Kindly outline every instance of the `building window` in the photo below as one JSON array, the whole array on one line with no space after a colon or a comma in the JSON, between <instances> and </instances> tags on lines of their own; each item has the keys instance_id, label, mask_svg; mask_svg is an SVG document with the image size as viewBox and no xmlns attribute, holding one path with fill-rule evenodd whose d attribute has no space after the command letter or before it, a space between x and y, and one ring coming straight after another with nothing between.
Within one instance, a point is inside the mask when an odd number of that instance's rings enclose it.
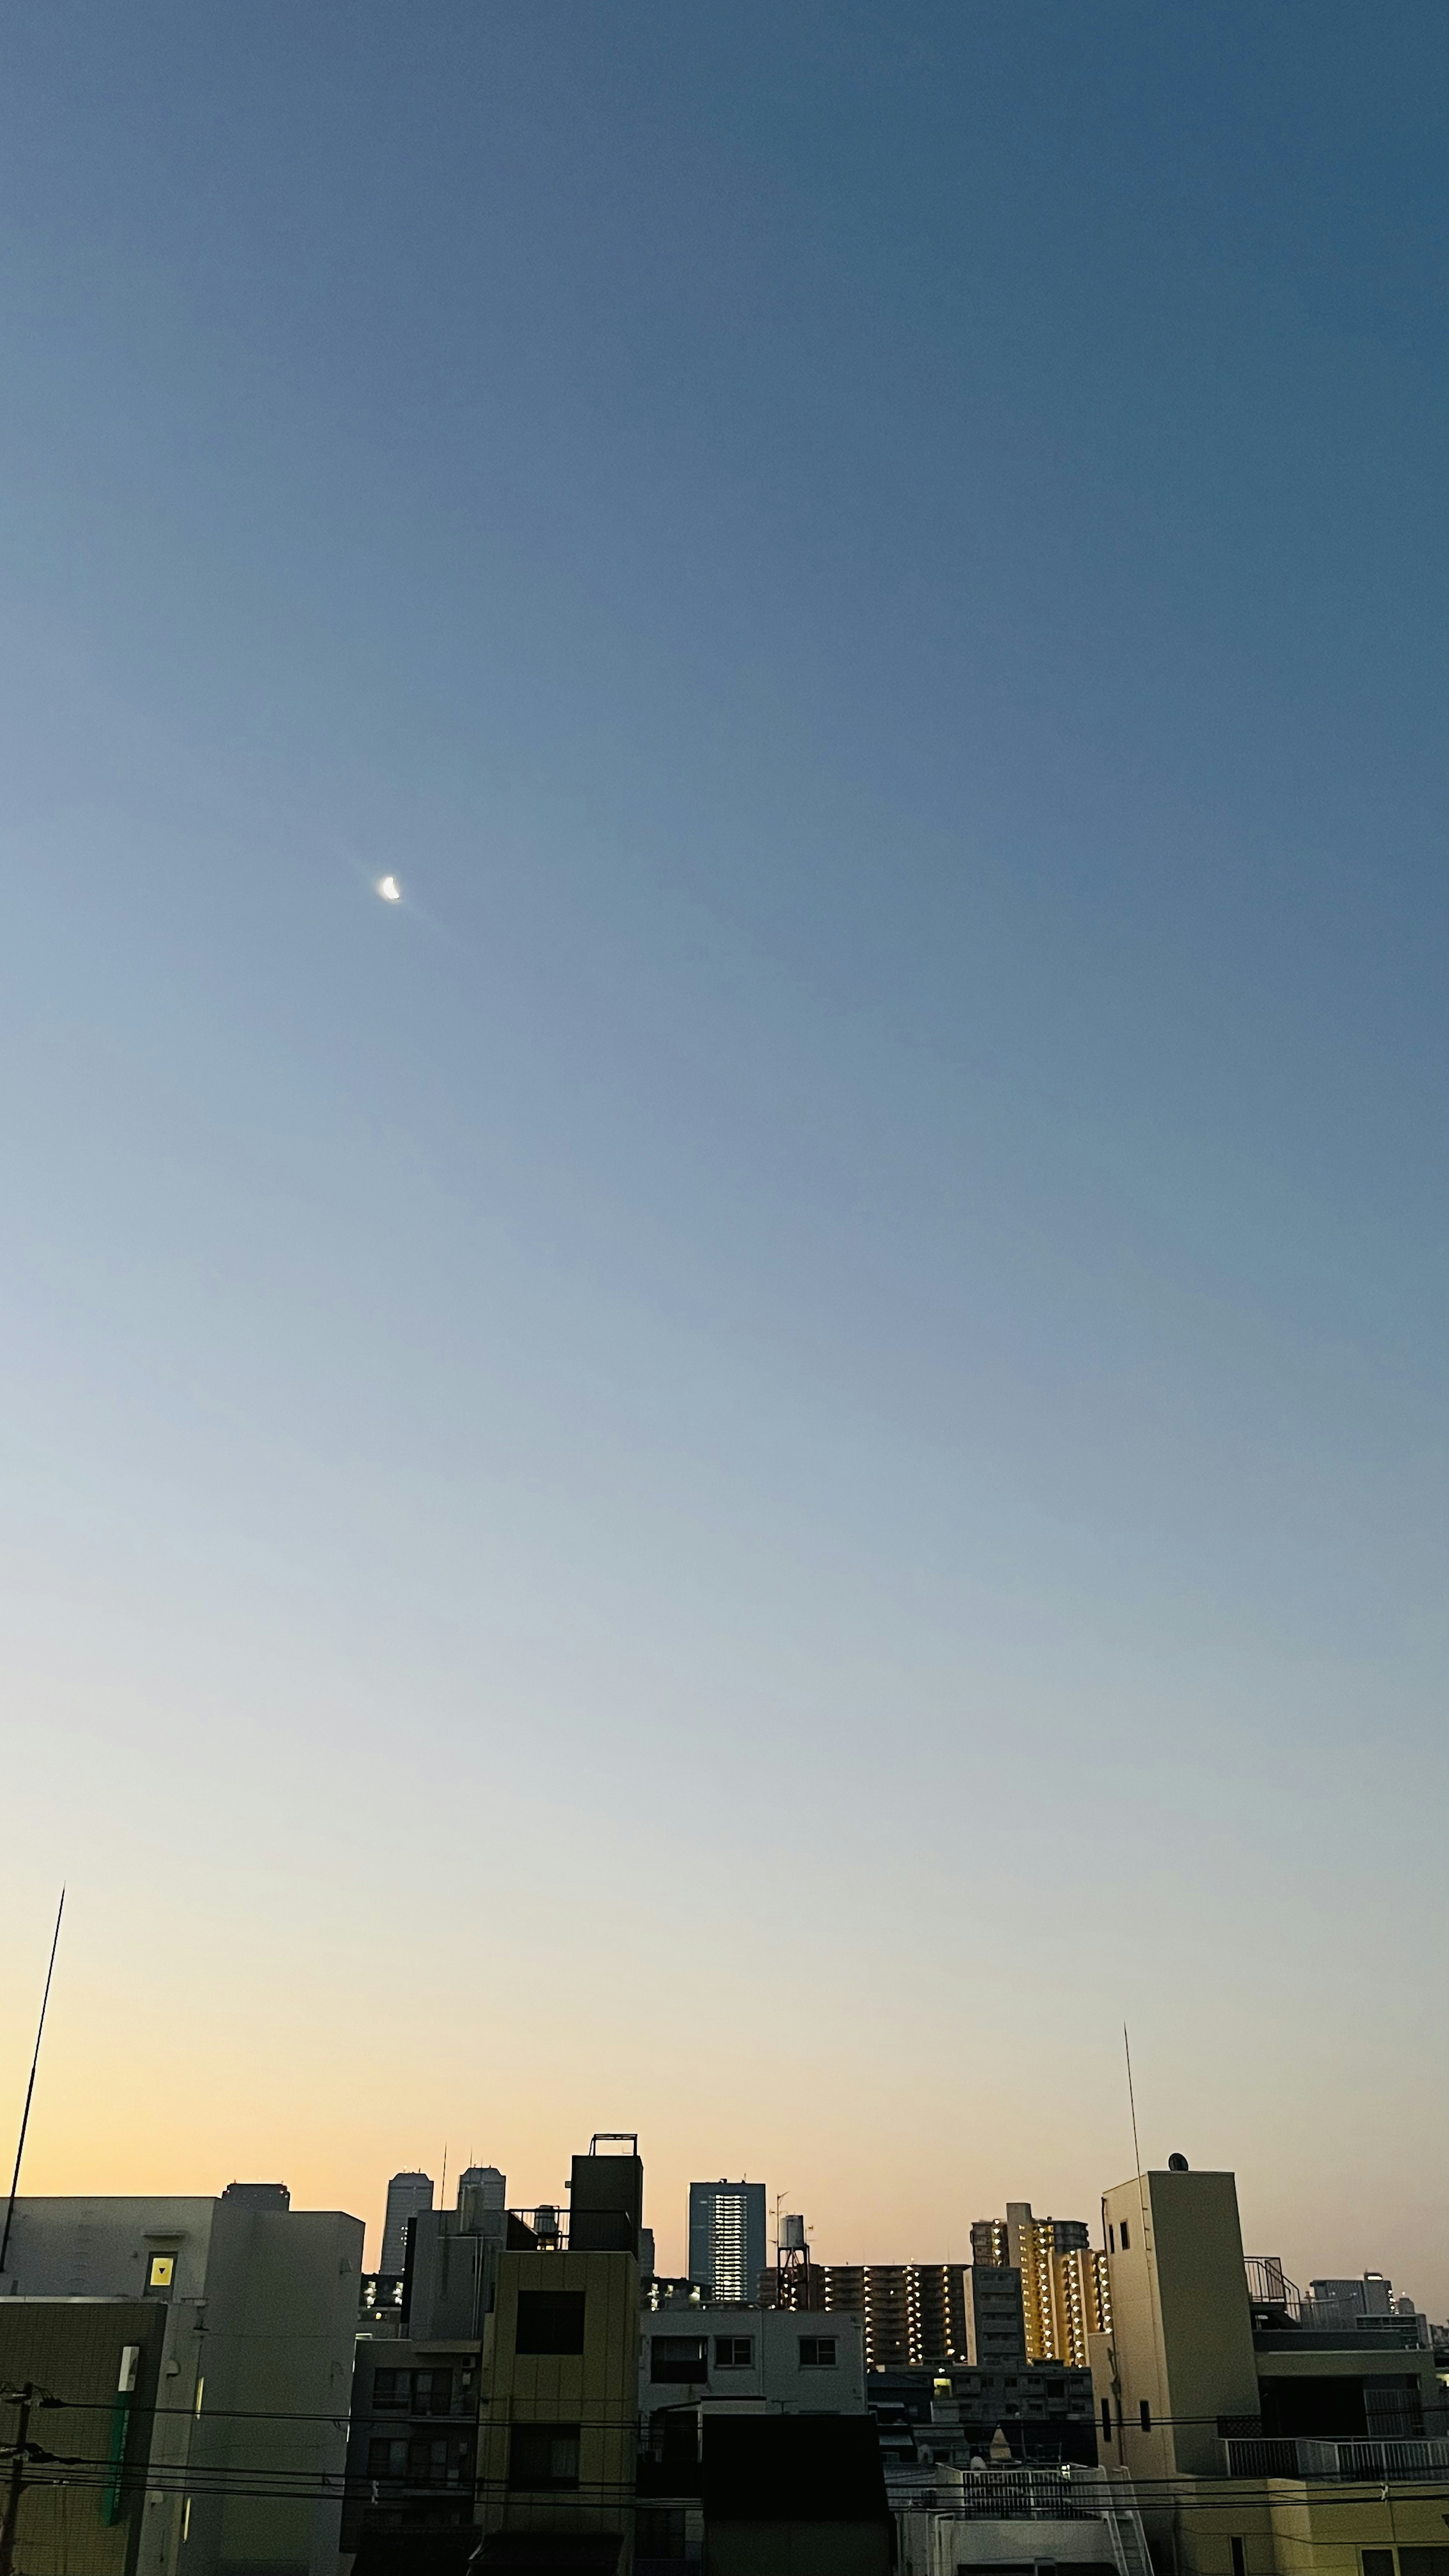
<instances>
[{"instance_id":1,"label":"building window","mask_svg":"<svg viewBox=\"0 0 1449 2576\"><path fill-rule=\"evenodd\" d=\"M1394 2576L1393 2549L1365 2549L1361 2552L1363 2576Z\"/></svg>"},{"instance_id":2,"label":"building window","mask_svg":"<svg viewBox=\"0 0 1449 2576\"><path fill-rule=\"evenodd\" d=\"M1234 2536L1230 2542L1232 2576L1246 2576L1246 2552L1244 2539Z\"/></svg>"},{"instance_id":3,"label":"building window","mask_svg":"<svg viewBox=\"0 0 1449 2576\"><path fill-rule=\"evenodd\" d=\"M1449 2576L1449 2545L1400 2546L1398 2553L1400 2576Z\"/></svg>"},{"instance_id":4,"label":"building window","mask_svg":"<svg viewBox=\"0 0 1449 2576\"><path fill-rule=\"evenodd\" d=\"M452 2373L450 2368L435 2368L428 2370L418 2370L413 2375L412 2407L415 2413L447 2414L451 2410L452 2392Z\"/></svg>"},{"instance_id":5,"label":"building window","mask_svg":"<svg viewBox=\"0 0 1449 2576\"><path fill-rule=\"evenodd\" d=\"M1101 2425L1103 2439L1110 2444L1112 2438L1110 2400L1104 2396L1101 2401Z\"/></svg>"},{"instance_id":6,"label":"building window","mask_svg":"<svg viewBox=\"0 0 1449 2576\"><path fill-rule=\"evenodd\" d=\"M1139 2403L1140 2428L1144 2433L1152 2431L1152 2424L1150 2402L1142 2398Z\"/></svg>"},{"instance_id":7,"label":"building window","mask_svg":"<svg viewBox=\"0 0 1449 2576\"><path fill-rule=\"evenodd\" d=\"M1123 2252L1129 2250L1130 2239L1129 2238L1128 2221L1124 2218L1120 2225L1120 2232L1121 2248Z\"/></svg>"},{"instance_id":8,"label":"building window","mask_svg":"<svg viewBox=\"0 0 1449 2576\"><path fill-rule=\"evenodd\" d=\"M715 2340L715 2367L720 2368L748 2368L753 2366L754 2357L753 2338L745 2336L717 2336Z\"/></svg>"},{"instance_id":9,"label":"building window","mask_svg":"<svg viewBox=\"0 0 1449 2576\"><path fill-rule=\"evenodd\" d=\"M376 2411L407 2411L410 2405L411 2387L411 2372L389 2368L376 2370L373 2381L373 2406Z\"/></svg>"},{"instance_id":10,"label":"building window","mask_svg":"<svg viewBox=\"0 0 1449 2576\"><path fill-rule=\"evenodd\" d=\"M518 2295L514 2351L523 2355L549 2355L582 2354L584 2347L584 2292L523 2292Z\"/></svg>"},{"instance_id":11,"label":"building window","mask_svg":"<svg viewBox=\"0 0 1449 2576\"><path fill-rule=\"evenodd\" d=\"M373 2437L369 2443L368 2460L369 2477L401 2479L406 2475L408 2447L406 2438Z\"/></svg>"},{"instance_id":12,"label":"building window","mask_svg":"<svg viewBox=\"0 0 1449 2576\"><path fill-rule=\"evenodd\" d=\"M172 2286L174 2277L175 2253L153 2253L148 2259L145 2285L147 2290L168 2289Z\"/></svg>"},{"instance_id":13,"label":"building window","mask_svg":"<svg viewBox=\"0 0 1449 2576\"><path fill-rule=\"evenodd\" d=\"M801 2337L799 2347L799 2364L801 2368L816 2367L835 2367L837 2360L837 2337Z\"/></svg>"},{"instance_id":14,"label":"building window","mask_svg":"<svg viewBox=\"0 0 1449 2576\"><path fill-rule=\"evenodd\" d=\"M538 2491L557 2491L577 2489L579 2481L579 2426L575 2424L522 2424L512 2426L508 2475L510 2488Z\"/></svg>"},{"instance_id":15,"label":"building window","mask_svg":"<svg viewBox=\"0 0 1449 2576\"><path fill-rule=\"evenodd\" d=\"M466 2446L446 2437L413 2439L408 2448L408 2480L412 2486L443 2486L459 2484Z\"/></svg>"},{"instance_id":16,"label":"building window","mask_svg":"<svg viewBox=\"0 0 1449 2576\"><path fill-rule=\"evenodd\" d=\"M1116 2249L1116 2242L1115 2227L1109 2223L1108 2234L1109 2250L1115 2253Z\"/></svg>"},{"instance_id":17,"label":"building window","mask_svg":"<svg viewBox=\"0 0 1449 2576\"><path fill-rule=\"evenodd\" d=\"M702 2337L676 2337L656 2336L651 2339L651 2380L656 2383L699 2384L707 2382L709 2374L707 2341Z\"/></svg>"}]
</instances>

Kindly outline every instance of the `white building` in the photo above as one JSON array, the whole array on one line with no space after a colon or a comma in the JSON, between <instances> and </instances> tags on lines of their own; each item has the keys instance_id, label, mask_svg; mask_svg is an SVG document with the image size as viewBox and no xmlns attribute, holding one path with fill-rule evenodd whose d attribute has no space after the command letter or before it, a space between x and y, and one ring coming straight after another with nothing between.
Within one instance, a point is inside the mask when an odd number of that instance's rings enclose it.
<instances>
[{"instance_id":1,"label":"white building","mask_svg":"<svg viewBox=\"0 0 1449 2576\"><path fill-rule=\"evenodd\" d=\"M699 2410L780 2414L863 2414L866 2410L862 2328L859 2317L849 2312L812 2313L700 2304L646 2310L640 2322L640 2414L646 2424L662 2414Z\"/></svg>"},{"instance_id":2,"label":"white building","mask_svg":"<svg viewBox=\"0 0 1449 2576\"><path fill-rule=\"evenodd\" d=\"M0 2331L6 2380L28 2377L27 2343L43 2338L52 2353L65 2318L120 2302L130 2314L165 2309L162 2333L147 2339L134 2407L151 2420L134 2576L246 2576L335 2576L364 2233L361 2221L340 2212L293 2212L283 2185L232 2185L218 2198L18 2198L0 2293Z\"/></svg>"},{"instance_id":3,"label":"white building","mask_svg":"<svg viewBox=\"0 0 1449 2576\"><path fill-rule=\"evenodd\" d=\"M887 2487L898 2527L898 2576L1018 2576L1065 2576L1078 2569L1085 2576L1152 2576L1145 2535L1130 2492L1112 2489L1100 2470L974 2472L928 2462L916 2468L887 2468Z\"/></svg>"}]
</instances>

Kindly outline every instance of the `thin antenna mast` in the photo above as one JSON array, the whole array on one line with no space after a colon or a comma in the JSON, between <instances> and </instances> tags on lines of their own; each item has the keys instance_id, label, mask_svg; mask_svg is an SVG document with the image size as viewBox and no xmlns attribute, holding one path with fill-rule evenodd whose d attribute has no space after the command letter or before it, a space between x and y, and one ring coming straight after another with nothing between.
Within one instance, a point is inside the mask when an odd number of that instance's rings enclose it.
<instances>
[{"instance_id":1,"label":"thin antenna mast","mask_svg":"<svg viewBox=\"0 0 1449 2576\"><path fill-rule=\"evenodd\" d=\"M1141 2164L1134 2096L1130 2048L1127 2025L1124 2020L1123 2035L1134 2150L1134 2162L1136 2175L1140 2178Z\"/></svg>"},{"instance_id":2,"label":"thin antenna mast","mask_svg":"<svg viewBox=\"0 0 1449 2576\"><path fill-rule=\"evenodd\" d=\"M41 2006L36 2039L25 2097L16 2155L3 2232L0 2236L0 2273L3 2273L10 2237L47 2008L57 1951L66 1891L63 1887L61 1892Z\"/></svg>"}]
</instances>

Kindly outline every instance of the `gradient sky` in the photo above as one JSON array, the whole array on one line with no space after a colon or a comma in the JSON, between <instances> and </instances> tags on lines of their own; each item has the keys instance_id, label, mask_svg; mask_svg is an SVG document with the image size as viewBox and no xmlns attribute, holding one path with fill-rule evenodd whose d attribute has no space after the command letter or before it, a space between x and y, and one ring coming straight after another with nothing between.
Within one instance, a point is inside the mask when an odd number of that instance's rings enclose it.
<instances>
[{"instance_id":1,"label":"gradient sky","mask_svg":"<svg viewBox=\"0 0 1449 2576\"><path fill-rule=\"evenodd\" d=\"M242 2174L375 2218L394 2166L494 2159L524 2202L553 2191L593 2128L639 2128L662 2260L680 2264L690 2175L762 2175L834 2259L942 2259L1009 2196L1075 2215L1132 2168L1120 2025L1131 2022L1144 2159L1235 2166L1249 2241L1299 2276L1379 2266L1444 2313L1444 654L1443 141L1449 25L1437 0L931 0L15 2L0 85L3 246L3 1460L6 1717L0 2135L17 2114L57 1883L72 1889L27 2179L32 2190L213 2190Z\"/></svg>"}]
</instances>

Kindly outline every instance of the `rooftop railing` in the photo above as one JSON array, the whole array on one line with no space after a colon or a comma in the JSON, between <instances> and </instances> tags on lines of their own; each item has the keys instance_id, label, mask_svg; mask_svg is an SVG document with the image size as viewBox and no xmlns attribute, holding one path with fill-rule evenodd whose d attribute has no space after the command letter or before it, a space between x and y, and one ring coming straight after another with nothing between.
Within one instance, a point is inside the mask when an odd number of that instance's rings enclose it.
<instances>
[{"instance_id":1,"label":"rooftop railing","mask_svg":"<svg viewBox=\"0 0 1449 2576\"><path fill-rule=\"evenodd\" d=\"M1250 2437L1225 2439L1222 2446L1229 2477L1361 2480L1440 2478L1449 2468L1449 2440L1437 2437L1348 2439Z\"/></svg>"},{"instance_id":2,"label":"rooftop railing","mask_svg":"<svg viewBox=\"0 0 1449 2576\"><path fill-rule=\"evenodd\" d=\"M889 2497L896 2510L914 2503L929 2504L930 2509L966 2519L1077 2521L1101 2520L1110 2502L1101 2473L1089 2468L978 2470L918 2459L908 2462L887 2461L885 2471Z\"/></svg>"},{"instance_id":3,"label":"rooftop railing","mask_svg":"<svg viewBox=\"0 0 1449 2576\"><path fill-rule=\"evenodd\" d=\"M533 2209L510 2209L505 2212L505 2245L507 2250L567 2251L570 2213L566 2207L550 2204L542 2204Z\"/></svg>"}]
</instances>

